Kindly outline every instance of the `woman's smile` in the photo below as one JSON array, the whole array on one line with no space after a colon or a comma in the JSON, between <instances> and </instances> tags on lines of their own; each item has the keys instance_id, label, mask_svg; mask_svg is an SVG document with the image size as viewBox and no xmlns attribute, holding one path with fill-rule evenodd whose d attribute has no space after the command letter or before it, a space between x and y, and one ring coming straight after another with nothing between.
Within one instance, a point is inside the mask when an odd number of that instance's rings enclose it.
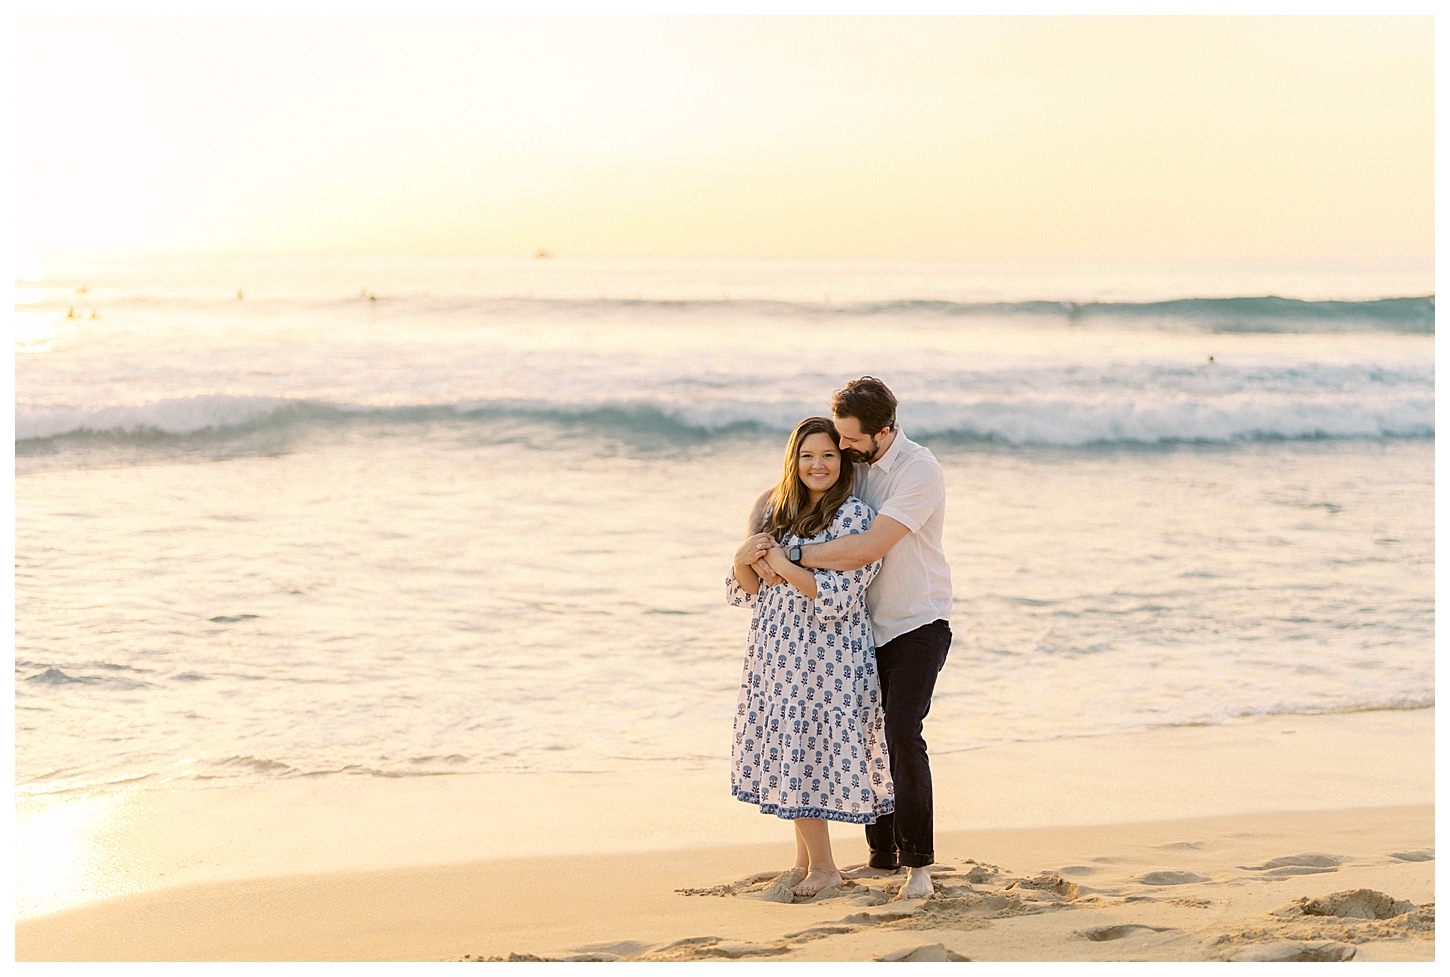
<instances>
[{"instance_id":1,"label":"woman's smile","mask_svg":"<svg viewBox=\"0 0 1450 977\"><path fill-rule=\"evenodd\" d=\"M840 475L842 461L840 451L833 438L824 433L813 433L802 440L797 458L798 462L798 477L809 493L813 503L818 502L825 492L835 484Z\"/></svg>"}]
</instances>

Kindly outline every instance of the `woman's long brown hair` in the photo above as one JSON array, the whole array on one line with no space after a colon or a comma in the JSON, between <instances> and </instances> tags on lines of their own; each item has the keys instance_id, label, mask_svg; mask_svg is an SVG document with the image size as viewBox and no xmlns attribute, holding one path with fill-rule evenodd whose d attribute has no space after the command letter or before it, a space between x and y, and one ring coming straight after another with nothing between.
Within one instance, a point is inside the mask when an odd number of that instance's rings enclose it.
<instances>
[{"instance_id":1,"label":"woman's long brown hair","mask_svg":"<svg viewBox=\"0 0 1450 977\"><path fill-rule=\"evenodd\" d=\"M792 433L785 454L782 478L771 495L765 530L782 542L788 532L809 540L827 527L840 507L850 495L853 486L854 466L842 454L840 475L835 483L827 489L818 506L811 506L809 493L798 474L798 461L802 443L808 436L818 433L828 434L840 453L840 438L832 419L824 417L810 417L799 423Z\"/></svg>"}]
</instances>

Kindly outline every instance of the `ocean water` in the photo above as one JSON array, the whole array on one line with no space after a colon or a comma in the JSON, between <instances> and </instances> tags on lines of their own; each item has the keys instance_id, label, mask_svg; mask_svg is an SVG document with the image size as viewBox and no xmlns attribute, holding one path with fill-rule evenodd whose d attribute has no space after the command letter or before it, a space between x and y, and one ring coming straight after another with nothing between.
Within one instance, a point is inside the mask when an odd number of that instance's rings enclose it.
<instances>
[{"instance_id":1,"label":"ocean water","mask_svg":"<svg viewBox=\"0 0 1450 977\"><path fill-rule=\"evenodd\" d=\"M1280 714L1433 706L1433 300L1428 267L345 257L130 256L58 259L16 281L16 767L21 794L252 784L275 778L725 766L747 619L724 604L723 581L750 502L778 473L786 432L846 379L871 372L897 391L904 431L933 449L946 471L955 640L926 727L932 751Z\"/></svg>"}]
</instances>

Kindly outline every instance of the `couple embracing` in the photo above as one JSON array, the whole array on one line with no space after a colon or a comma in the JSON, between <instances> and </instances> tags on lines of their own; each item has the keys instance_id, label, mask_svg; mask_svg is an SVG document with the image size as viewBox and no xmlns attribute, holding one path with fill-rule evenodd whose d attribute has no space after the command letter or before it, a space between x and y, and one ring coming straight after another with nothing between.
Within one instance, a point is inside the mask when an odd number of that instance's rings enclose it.
<instances>
[{"instance_id":1,"label":"couple embracing","mask_svg":"<svg viewBox=\"0 0 1450 977\"><path fill-rule=\"evenodd\" d=\"M799 423L789 439L780 483L758 499L727 583L729 602L754 611L734 725L731 784L734 797L795 824L796 866L782 878L796 895L809 896L844 880L908 871L896 899L924 898L933 892L929 870L934 858L932 784L922 724L950 645L951 581L942 543L945 502L944 474L929 450L909 440L896 424L896 398L881 380L863 376L833 394L832 418L813 417ZM827 821L864 824L870 863L843 874L833 861Z\"/></svg>"}]
</instances>

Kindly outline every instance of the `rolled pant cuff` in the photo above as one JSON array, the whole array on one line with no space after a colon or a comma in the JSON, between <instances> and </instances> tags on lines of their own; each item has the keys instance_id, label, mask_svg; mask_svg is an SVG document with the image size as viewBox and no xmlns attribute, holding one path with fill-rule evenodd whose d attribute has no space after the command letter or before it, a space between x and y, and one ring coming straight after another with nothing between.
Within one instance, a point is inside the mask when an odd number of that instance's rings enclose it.
<instances>
[{"instance_id":1,"label":"rolled pant cuff","mask_svg":"<svg viewBox=\"0 0 1450 977\"><path fill-rule=\"evenodd\" d=\"M914 853L902 852L899 856L899 865L905 867L923 867L932 865L934 862L934 854L929 854L923 855Z\"/></svg>"},{"instance_id":2,"label":"rolled pant cuff","mask_svg":"<svg viewBox=\"0 0 1450 977\"><path fill-rule=\"evenodd\" d=\"M870 867L878 869L891 870L896 870L899 866L899 860L896 852L886 853L882 853L872 852L868 863Z\"/></svg>"}]
</instances>

